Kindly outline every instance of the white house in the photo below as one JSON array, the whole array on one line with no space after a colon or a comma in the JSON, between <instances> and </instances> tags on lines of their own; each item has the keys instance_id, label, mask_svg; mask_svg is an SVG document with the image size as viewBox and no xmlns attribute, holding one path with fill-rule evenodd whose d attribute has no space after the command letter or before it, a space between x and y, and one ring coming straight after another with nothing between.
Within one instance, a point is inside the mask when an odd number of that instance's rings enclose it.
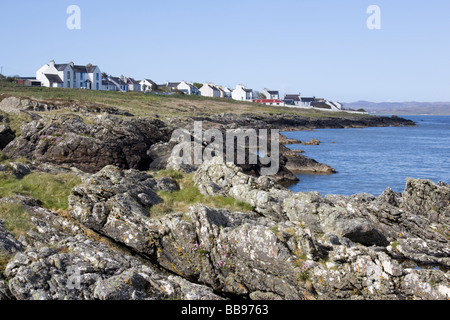
<instances>
[{"instance_id":1,"label":"white house","mask_svg":"<svg viewBox=\"0 0 450 320\"><path fill-rule=\"evenodd\" d=\"M242 85L237 85L235 91L234 89L232 93L232 97L234 100L245 101L253 101L253 90L251 89L249 89Z\"/></svg>"},{"instance_id":2,"label":"white house","mask_svg":"<svg viewBox=\"0 0 450 320\"><path fill-rule=\"evenodd\" d=\"M221 96L221 91L213 84L209 83L205 83L200 89L201 95L204 96L209 97L213 97L220 98Z\"/></svg>"},{"instance_id":3,"label":"white house","mask_svg":"<svg viewBox=\"0 0 450 320\"><path fill-rule=\"evenodd\" d=\"M87 66L76 65L72 62L64 64L56 64L53 59L50 63L43 66L36 72L36 79L42 83L42 86L48 87L73 88L95 90L102 90L102 79L101 72L98 66L95 66L91 64L85 65Z\"/></svg>"},{"instance_id":4,"label":"white house","mask_svg":"<svg viewBox=\"0 0 450 320\"><path fill-rule=\"evenodd\" d=\"M225 97L228 98L232 98L232 94L233 90L227 87L226 87L224 88L223 89L224 93L225 91Z\"/></svg>"},{"instance_id":5,"label":"white house","mask_svg":"<svg viewBox=\"0 0 450 320\"><path fill-rule=\"evenodd\" d=\"M187 95L201 95L201 94L200 90L191 83L190 82L182 81L177 87L177 89Z\"/></svg>"},{"instance_id":6,"label":"white house","mask_svg":"<svg viewBox=\"0 0 450 320\"><path fill-rule=\"evenodd\" d=\"M262 92L262 93L266 98L267 99L272 100L270 99L279 100L279 93L278 91L268 90L266 87Z\"/></svg>"},{"instance_id":7,"label":"white house","mask_svg":"<svg viewBox=\"0 0 450 320\"><path fill-rule=\"evenodd\" d=\"M325 103L332 108L331 109L331 110L338 111L342 111L342 109L343 105L341 103L333 101L326 101Z\"/></svg>"},{"instance_id":8,"label":"white house","mask_svg":"<svg viewBox=\"0 0 450 320\"><path fill-rule=\"evenodd\" d=\"M181 83L179 82L168 82L165 84L161 86L168 88L166 89L169 91L173 91L177 90L178 86Z\"/></svg>"},{"instance_id":9,"label":"white house","mask_svg":"<svg viewBox=\"0 0 450 320\"><path fill-rule=\"evenodd\" d=\"M219 91L220 92L220 96L221 98L225 98L226 97L226 93L222 86L216 85L215 86Z\"/></svg>"},{"instance_id":10,"label":"white house","mask_svg":"<svg viewBox=\"0 0 450 320\"><path fill-rule=\"evenodd\" d=\"M131 91L141 91L141 87L139 82L138 82L133 78L125 77L124 80L128 86L128 90Z\"/></svg>"},{"instance_id":11,"label":"white house","mask_svg":"<svg viewBox=\"0 0 450 320\"><path fill-rule=\"evenodd\" d=\"M308 97L305 98L300 95L302 94L286 94L284 99L284 103L288 106L292 106L306 108L310 108L314 107L312 105L315 101L315 97L310 98Z\"/></svg>"},{"instance_id":12,"label":"white house","mask_svg":"<svg viewBox=\"0 0 450 320\"><path fill-rule=\"evenodd\" d=\"M155 90L157 86L157 84L153 81L149 79L145 79L140 82L140 90L144 92L151 91Z\"/></svg>"},{"instance_id":13,"label":"white house","mask_svg":"<svg viewBox=\"0 0 450 320\"><path fill-rule=\"evenodd\" d=\"M102 84L102 90L107 91L115 91L128 92L129 90L129 86L127 82L125 81L125 77L121 76L120 78L118 77L107 76L109 77L103 79Z\"/></svg>"}]
</instances>

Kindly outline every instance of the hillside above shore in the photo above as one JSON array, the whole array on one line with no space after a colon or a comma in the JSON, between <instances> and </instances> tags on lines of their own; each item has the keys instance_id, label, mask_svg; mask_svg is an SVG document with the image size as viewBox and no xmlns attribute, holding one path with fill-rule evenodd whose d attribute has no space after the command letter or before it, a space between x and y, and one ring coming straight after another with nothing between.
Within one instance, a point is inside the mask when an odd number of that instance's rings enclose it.
<instances>
[{"instance_id":1,"label":"hillside above shore","mask_svg":"<svg viewBox=\"0 0 450 320\"><path fill-rule=\"evenodd\" d=\"M99 91L37 87L23 87L3 82L0 86L0 101L10 97L17 97L34 101L42 105L49 114L65 112L74 112L78 114L89 113L106 113L129 117L137 117L156 118L169 121L176 119L177 124L194 119L211 121L229 125L233 123L237 126L252 127L258 125L286 131L300 129L358 127L377 126L413 126L414 122L398 118L382 117L375 117L371 115L355 114L344 112L329 112L316 109L307 109L270 106L247 102L242 102L229 99L181 95L162 96L137 92L130 92L126 93ZM38 106L34 106L31 111L41 111ZM7 108L1 108L7 112Z\"/></svg>"}]
</instances>

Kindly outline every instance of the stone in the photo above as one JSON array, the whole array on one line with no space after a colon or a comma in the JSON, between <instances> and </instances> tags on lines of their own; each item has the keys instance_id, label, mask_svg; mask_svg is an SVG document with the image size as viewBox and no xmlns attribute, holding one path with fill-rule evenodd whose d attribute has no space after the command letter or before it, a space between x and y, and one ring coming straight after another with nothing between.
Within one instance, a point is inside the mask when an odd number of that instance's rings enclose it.
<instances>
[{"instance_id":1,"label":"stone","mask_svg":"<svg viewBox=\"0 0 450 320\"><path fill-rule=\"evenodd\" d=\"M95 117L93 123L86 123L81 117L74 115L59 115L52 119L44 119L33 121L22 126L21 130L22 134L5 148L4 152L11 157L23 157L40 162L46 162L68 167L75 167L85 172L94 173L109 165L114 165L123 169L129 169L148 170L150 164L153 160L147 153L151 145L155 143L168 140L171 130L161 120L131 119L124 119L109 115L103 115Z\"/></svg>"},{"instance_id":2,"label":"stone","mask_svg":"<svg viewBox=\"0 0 450 320\"><path fill-rule=\"evenodd\" d=\"M316 139L311 139L311 140L307 142L303 142L302 145L318 145L322 142L320 140Z\"/></svg>"},{"instance_id":3,"label":"stone","mask_svg":"<svg viewBox=\"0 0 450 320\"><path fill-rule=\"evenodd\" d=\"M450 224L450 187L443 185L437 185L428 180L420 180L408 179L402 198L402 208L417 215L424 216L432 222L447 224Z\"/></svg>"},{"instance_id":4,"label":"stone","mask_svg":"<svg viewBox=\"0 0 450 320\"><path fill-rule=\"evenodd\" d=\"M23 250L23 246L20 241L17 240L11 232L6 229L1 219L0 222L0 254L12 254Z\"/></svg>"}]
</instances>

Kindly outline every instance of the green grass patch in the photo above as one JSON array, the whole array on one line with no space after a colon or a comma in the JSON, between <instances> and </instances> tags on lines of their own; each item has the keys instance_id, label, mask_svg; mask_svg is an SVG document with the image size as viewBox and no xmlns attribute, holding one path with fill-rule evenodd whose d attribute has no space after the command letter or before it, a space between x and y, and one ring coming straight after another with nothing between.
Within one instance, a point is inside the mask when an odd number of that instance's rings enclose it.
<instances>
[{"instance_id":1,"label":"green grass patch","mask_svg":"<svg viewBox=\"0 0 450 320\"><path fill-rule=\"evenodd\" d=\"M2 163L8 160L9 158L4 152L0 151L0 163Z\"/></svg>"},{"instance_id":2,"label":"green grass patch","mask_svg":"<svg viewBox=\"0 0 450 320\"><path fill-rule=\"evenodd\" d=\"M183 180L185 175L184 173L173 169L165 169L167 170L153 171L149 171L149 175L150 174L157 179L165 177L169 177L174 179L175 180Z\"/></svg>"},{"instance_id":3,"label":"green grass patch","mask_svg":"<svg viewBox=\"0 0 450 320\"><path fill-rule=\"evenodd\" d=\"M28 114L23 112L17 113L11 113L7 114L3 112L0 112L0 116L1 115L6 119L7 119L5 124L7 124L15 134L16 136L17 137L21 135L21 126L32 121L32 117Z\"/></svg>"},{"instance_id":4,"label":"green grass patch","mask_svg":"<svg viewBox=\"0 0 450 320\"><path fill-rule=\"evenodd\" d=\"M7 265L12 257L12 255L5 252L0 252L0 274L3 274L5 270Z\"/></svg>"},{"instance_id":5,"label":"green grass patch","mask_svg":"<svg viewBox=\"0 0 450 320\"><path fill-rule=\"evenodd\" d=\"M10 175L1 172L0 177L0 197L10 197L16 195L21 195L28 196L41 201L44 207L51 210L56 210L60 209L64 210L68 210L68 197L73 187L77 185L81 184L81 179L75 175L67 174L61 174L55 175L44 173L33 173L24 177L23 179L18 179Z\"/></svg>"},{"instance_id":6,"label":"green grass patch","mask_svg":"<svg viewBox=\"0 0 450 320\"><path fill-rule=\"evenodd\" d=\"M202 204L206 206L221 209L226 209L230 211L251 212L253 211L253 207L246 203L235 199L231 197L215 196L206 196L201 194L194 182L193 179L194 174L185 174L181 172L172 170L162 170L164 171L151 172L156 178L167 177L171 177L176 180L176 181L180 187L180 191L171 192L161 191L157 194L163 199L163 203L154 206L149 209L151 218L157 218L172 213L179 212L183 213L187 212L192 205L198 204Z\"/></svg>"},{"instance_id":7,"label":"green grass patch","mask_svg":"<svg viewBox=\"0 0 450 320\"><path fill-rule=\"evenodd\" d=\"M5 220L4 226L17 238L22 235L25 235L26 232L32 228L32 225L28 212L25 207L18 203L5 203L0 203L0 219Z\"/></svg>"}]
</instances>

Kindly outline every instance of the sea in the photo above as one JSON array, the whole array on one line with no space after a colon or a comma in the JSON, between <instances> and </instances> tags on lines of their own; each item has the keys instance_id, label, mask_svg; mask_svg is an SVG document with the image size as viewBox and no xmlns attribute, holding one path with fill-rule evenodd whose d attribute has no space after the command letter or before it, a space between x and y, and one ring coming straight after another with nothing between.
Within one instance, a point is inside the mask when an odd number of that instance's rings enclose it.
<instances>
[{"instance_id":1,"label":"sea","mask_svg":"<svg viewBox=\"0 0 450 320\"><path fill-rule=\"evenodd\" d=\"M450 116L415 115L401 117L412 120L417 123L417 127L383 127L336 129L319 129L311 131L282 132L285 136L305 142L314 139L318 139L322 142L317 146L295 145L287 145L290 149L295 150L300 149L305 151L304 155L317 161L332 166L338 173L329 175L303 174L298 175L300 182L288 188L295 192L305 192L316 191L324 195L329 194L351 195L361 193L367 193L378 196L388 187L397 192L404 192L407 178L422 179L428 179L435 183L441 181L450 183Z\"/></svg>"}]
</instances>

